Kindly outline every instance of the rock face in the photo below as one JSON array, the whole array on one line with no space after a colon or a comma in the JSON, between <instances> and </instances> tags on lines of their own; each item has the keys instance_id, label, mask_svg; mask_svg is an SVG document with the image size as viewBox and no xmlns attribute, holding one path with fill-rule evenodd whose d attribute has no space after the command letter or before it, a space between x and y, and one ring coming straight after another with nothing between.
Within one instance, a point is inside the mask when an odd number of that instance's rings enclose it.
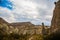
<instances>
[{"instance_id":1,"label":"rock face","mask_svg":"<svg viewBox=\"0 0 60 40\"><path fill-rule=\"evenodd\" d=\"M7 24L9 23L4 20L5 19L0 18L0 24L4 24L3 23Z\"/></svg>"},{"instance_id":2,"label":"rock face","mask_svg":"<svg viewBox=\"0 0 60 40\"><path fill-rule=\"evenodd\" d=\"M47 29L49 28L43 25L45 24L43 22L42 25L35 25L29 22L22 22L10 23L6 22L3 18L0 18L0 25L1 25L3 26L4 25L2 24L7 25L8 29L9 34L10 33L15 32L13 33L23 34L27 34L25 33L30 34L32 35L33 34L45 34ZM0 26L0 27L1 27L2 26Z\"/></svg>"},{"instance_id":3,"label":"rock face","mask_svg":"<svg viewBox=\"0 0 60 40\"><path fill-rule=\"evenodd\" d=\"M54 30L50 32L56 32L59 28L60 30L60 0L57 2L55 2L55 8L53 12L53 17L51 23L51 30Z\"/></svg>"},{"instance_id":4,"label":"rock face","mask_svg":"<svg viewBox=\"0 0 60 40\"><path fill-rule=\"evenodd\" d=\"M14 27L19 27L17 28L22 27L29 26L33 26L35 25L29 22L17 22L15 23L10 23L10 25Z\"/></svg>"}]
</instances>

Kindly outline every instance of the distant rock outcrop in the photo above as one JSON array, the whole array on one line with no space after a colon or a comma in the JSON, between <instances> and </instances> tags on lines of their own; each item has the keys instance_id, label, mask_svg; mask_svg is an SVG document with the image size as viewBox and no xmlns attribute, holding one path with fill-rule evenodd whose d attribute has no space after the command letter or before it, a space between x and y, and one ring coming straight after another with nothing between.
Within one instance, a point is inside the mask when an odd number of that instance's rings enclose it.
<instances>
[{"instance_id":1,"label":"distant rock outcrop","mask_svg":"<svg viewBox=\"0 0 60 40\"><path fill-rule=\"evenodd\" d=\"M19 27L31 26L33 26L35 25L29 22L16 22L14 23L10 23L11 26L16 27L16 26Z\"/></svg>"}]
</instances>

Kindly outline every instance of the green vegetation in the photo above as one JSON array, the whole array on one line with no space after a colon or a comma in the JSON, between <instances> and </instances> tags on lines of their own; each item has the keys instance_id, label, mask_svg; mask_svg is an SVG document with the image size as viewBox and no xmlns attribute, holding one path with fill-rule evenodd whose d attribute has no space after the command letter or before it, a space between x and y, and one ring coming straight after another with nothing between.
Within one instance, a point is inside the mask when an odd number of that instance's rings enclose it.
<instances>
[{"instance_id":1,"label":"green vegetation","mask_svg":"<svg viewBox=\"0 0 60 40\"><path fill-rule=\"evenodd\" d=\"M33 35L28 39L33 40L43 40L43 36L39 34L35 34Z\"/></svg>"}]
</instances>

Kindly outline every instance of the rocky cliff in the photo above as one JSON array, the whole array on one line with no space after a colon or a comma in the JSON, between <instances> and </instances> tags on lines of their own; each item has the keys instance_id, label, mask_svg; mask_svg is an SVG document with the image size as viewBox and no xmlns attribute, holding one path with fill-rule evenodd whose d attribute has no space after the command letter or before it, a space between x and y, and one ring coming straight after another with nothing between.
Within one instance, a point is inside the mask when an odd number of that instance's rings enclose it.
<instances>
[{"instance_id":1,"label":"rocky cliff","mask_svg":"<svg viewBox=\"0 0 60 40\"><path fill-rule=\"evenodd\" d=\"M55 8L53 12L53 17L51 23L51 31L53 32L58 31L56 30L60 29L60 0L57 2L55 2ZM52 31L52 30L53 30L54 31Z\"/></svg>"}]
</instances>

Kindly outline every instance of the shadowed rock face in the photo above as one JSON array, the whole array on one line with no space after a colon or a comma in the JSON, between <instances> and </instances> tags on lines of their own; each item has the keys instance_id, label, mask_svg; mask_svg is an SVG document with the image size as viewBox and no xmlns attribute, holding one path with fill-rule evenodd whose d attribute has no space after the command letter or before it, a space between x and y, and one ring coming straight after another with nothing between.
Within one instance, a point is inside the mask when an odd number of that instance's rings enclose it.
<instances>
[{"instance_id":1,"label":"shadowed rock face","mask_svg":"<svg viewBox=\"0 0 60 40\"><path fill-rule=\"evenodd\" d=\"M7 22L2 18L0 18L0 24L4 24L2 23L8 24L8 22Z\"/></svg>"},{"instance_id":2,"label":"shadowed rock face","mask_svg":"<svg viewBox=\"0 0 60 40\"><path fill-rule=\"evenodd\" d=\"M55 2L55 8L53 12L53 17L51 23L51 29L54 31L58 29L60 29L60 0L57 2Z\"/></svg>"},{"instance_id":3,"label":"shadowed rock face","mask_svg":"<svg viewBox=\"0 0 60 40\"><path fill-rule=\"evenodd\" d=\"M54 33L50 35L43 39L46 40L60 40L60 33Z\"/></svg>"}]
</instances>

